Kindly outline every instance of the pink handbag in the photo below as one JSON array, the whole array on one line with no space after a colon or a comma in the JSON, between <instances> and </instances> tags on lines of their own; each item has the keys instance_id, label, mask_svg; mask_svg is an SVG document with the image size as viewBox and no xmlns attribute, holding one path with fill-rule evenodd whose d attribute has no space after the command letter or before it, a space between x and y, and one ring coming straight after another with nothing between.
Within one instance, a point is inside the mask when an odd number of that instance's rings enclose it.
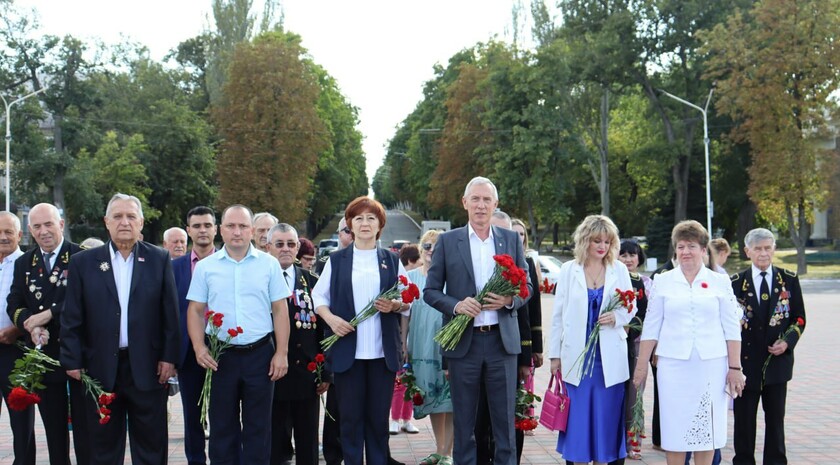
<instances>
[{"instance_id":1,"label":"pink handbag","mask_svg":"<svg viewBox=\"0 0 840 465\"><path fill-rule=\"evenodd\" d=\"M565 389L559 369L551 378L547 389L543 398L541 416L540 414L539 423L551 431L565 432L566 430L569 412L570 400ZM555 383L555 377L557 382Z\"/></svg>"}]
</instances>

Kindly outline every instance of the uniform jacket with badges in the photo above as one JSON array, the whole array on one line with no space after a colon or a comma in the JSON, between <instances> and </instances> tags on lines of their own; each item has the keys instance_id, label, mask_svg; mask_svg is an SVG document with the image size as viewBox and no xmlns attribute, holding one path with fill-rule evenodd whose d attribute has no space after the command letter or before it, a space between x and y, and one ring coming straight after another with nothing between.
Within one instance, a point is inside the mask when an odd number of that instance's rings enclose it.
<instances>
[{"instance_id":1,"label":"uniform jacket with badges","mask_svg":"<svg viewBox=\"0 0 840 465\"><path fill-rule=\"evenodd\" d=\"M772 357L764 376L764 385L784 383L792 378L794 359L793 351L804 329L804 325L787 333L788 328L800 318L805 321L804 303L799 281L795 272L772 266L772 279L767 282L770 293L768 297L769 304L767 314L762 314L759 303L759 287L752 282L752 267L731 276L732 288L743 310L741 321L742 331L741 362L747 378L747 389L756 390L761 389L762 368L769 355L767 348L787 332L784 339L788 345L788 349L781 355Z\"/></svg>"},{"instance_id":2,"label":"uniform jacket with badges","mask_svg":"<svg viewBox=\"0 0 840 465\"><path fill-rule=\"evenodd\" d=\"M535 284L528 300L528 304L519 309L517 318L519 327L521 343L521 353L517 355L518 366L531 366L533 353L543 353L541 306L540 302L541 296L539 285ZM536 265L532 257L526 257L526 262L528 265L528 272L531 283L538 283L536 271Z\"/></svg>"},{"instance_id":3,"label":"uniform jacket with badges","mask_svg":"<svg viewBox=\"0 0 840 465\"><path fill-rule=\"evenodd\" d=\"M703 361L728 356L726 341L740 341L739 325L740 311L726 276L704 267L700 269L690 286L679 267L660 275L654 280L641 337L642 340L657 340L656 355L681 360L689 360L693 350L697 350L699 356Z\"/></svg>"},{"instance_id":4,"label":"uniform jacket with badges","mask_svg":"<svg viewBox=\"0 0 840 465\"><path fill-rule=\"evenodd\" d=\"M289 369L287 375L276 381L275 396L280 400L295 400L311 398L316 396L316 375L307 369L307 365L314 360L317 354L321 353L320 342L324 337L324 326L315 314L311 291L317 282L317 278L310 272L298 266L293 266L295 274L295 281L292 287L292 296L287 299L290 324L290 333L288 345L288 355ZM322 382L330 382L330 375L325 370L321 375Z\"/></svg>"},{"instance_id":5,"label":"uniform jacket with badges","mask_svg":"<svg viewBox=\"0 0 840 465\"><path fill-rule=\"evenodd\" d=\"M631 320L631 324L635 327L628 330L628 336L627 340L628 346L628 360L635 361L637 354L635 348L635 339L641 335L641 328L643 325L646 314L648 303L647 291L643 280L640 274L636 272L630 272L630 278L632 287L637 294L635 305L637 311L635 315Z\"/></svg>"},{"instance_id":6,"label":"uniform jacket with badges","mask_svg":"<svg viewBox=\"0 0 840 465\"><path fill-rule=\"evenodd\" d=\"M577 387L581 380L581 363L577 361L585 348L589 308L588 288L582 265L573 260L563 264L556 286L549 354L549 358L561 360L563 380ZM598 343L602 358L605 386L609 387L621 383L629 379L629 371L625 325L629 323L638 309L628 312L619 308L615 313L616 322L613 327L601 326ZM632 288L629 273L625 265L617 260L606 267L603 298L600 311L604 310L609 303L616 289L627 290Z\"/></svg>"},{"instance_id":7,"label":"uniform jacket with badges","mask_svg":"<svg viewBox=\"0 0 840 465\"><path fill-rule=\"evenodd\" d=\"M42 348L46 354L58 361L60 353L60 318L64 305L69 264L72 255L82 250L78 245L65 240L53 259L53 268L46 269L43 255L39 246L26 252L15 261L13 282L7 300L8 304L7 311L12 322L28 336L22 338L29 346L33 345L27 331L24 328L24 322L31 316L48 310L52 310L52 319L45 325L50 335L50 341ZM63 380L63 370L54 370L45 375L46 382Z\"/></svg>"}]
</instances>

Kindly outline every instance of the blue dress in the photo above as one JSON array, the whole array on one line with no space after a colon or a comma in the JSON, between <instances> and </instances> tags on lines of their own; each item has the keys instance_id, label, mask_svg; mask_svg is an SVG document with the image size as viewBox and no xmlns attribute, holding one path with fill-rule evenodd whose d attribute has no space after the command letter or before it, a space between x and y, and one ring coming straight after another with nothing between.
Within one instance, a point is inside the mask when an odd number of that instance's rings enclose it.
<instances>
[{"instance_id":1,"label":"blue dress","mask_svg":"<svg viewBox=\"0 0 840 465\"><path fill-rule=\"evenodd\" d=\"M596 344L595 358L591 375L584 375L578 387L565 383L570 399L570 406L567 431L559 434L557 450L567 460L575 462L610 462L626 457L624 406L625 386L622 382L606 389L600 349ZM603 287L598 289L588 289L589 307L586 334L587 340L598 320L603 294Z\"/></svg>"}]
</instances>

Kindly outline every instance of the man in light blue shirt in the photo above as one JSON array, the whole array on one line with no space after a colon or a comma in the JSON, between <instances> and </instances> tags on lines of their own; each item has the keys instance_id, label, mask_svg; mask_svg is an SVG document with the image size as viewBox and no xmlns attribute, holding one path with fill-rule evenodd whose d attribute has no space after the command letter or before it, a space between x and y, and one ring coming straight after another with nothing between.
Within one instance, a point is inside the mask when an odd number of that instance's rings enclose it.
<instances>
[{"instance_id":1,"label":"man in light blue shirt","mask_svg":"<svg viewBox=\"0 0 840 465\"><path fill-rule=\"evenodd\" d=\"M214 370L209 409L210 430L209 457L212 464L233 464L241 462L246 464L268 465L270 460L270 431L274 381L284 376L288 369L287 355L289 332L289 322L286 298L291 295L276 259L252 246L253 228L253 214L246 206L232 205L223 212L221 223L221 233L225 246L220 250L196 265L187 298L189 302L187 319L188 331L199 367ZM229 329L243 331L231 339L232 346L215 361L210 353L204 338L207 328L204 316L205 309L224 315L219 337L225 339Z\"/></svg>"}]
</instances>

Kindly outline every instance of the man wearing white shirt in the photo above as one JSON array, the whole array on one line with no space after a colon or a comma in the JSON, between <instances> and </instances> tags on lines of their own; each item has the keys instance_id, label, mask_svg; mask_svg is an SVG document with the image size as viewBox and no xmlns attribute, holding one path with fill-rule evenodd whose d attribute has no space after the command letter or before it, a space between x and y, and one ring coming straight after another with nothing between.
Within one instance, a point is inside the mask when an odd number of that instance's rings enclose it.
<instances>
[{"instance_id":1,"label":"man wearing white shirt","mask_svg":"<svg viewBox=\"0 0 840 465\"><path fill-rule=\"evenodd\" d=\"M7 299L13 279L14 267L15 260L23 254L18 245L22 237L20 221L17 216L9 212L3 211L0 215L0 310L0 368L0 387L6 405L13 437L14 465L33 465L35 461L34 420L34 408L31 407L21 412L15 411L8 408L8 396L11 391L7 381L15 361L23 355L21 351L15 344L22 333L18 328L14 326L7 314Z\"/></svg>"},{"instance_id":2,"label":"man wearing white shirt","mask_svg":"<svg viewBox=\"0 0 840 465\"><path fill-rule=\"evenodd\" d=\"M495 263L492 257L497 254L508 254L513 258L518 267L527 270L522 243L516 232L491 226L491 216L498 204L497 190L489 178L475 177L467 184L462 201L469 218L468 225L442 234L437 241L423 296L426 302L444 315L444 325L458 314L466 314L474 319L455 348L443 352L449 369L453 400L455 430L454 461L460 465L474 465L476 461L476 445L474 434L478 398L481 384L486 388L496 449L494 461L497 465L512 465L516 463L514 428L514 411L517 371L517 356L521 351L517 312L528 301L517 296L500 296L492 293L481 303L474 298L491 277ZM529 282L529 292L533 285Z\"/></svg>"}]
</instances>

